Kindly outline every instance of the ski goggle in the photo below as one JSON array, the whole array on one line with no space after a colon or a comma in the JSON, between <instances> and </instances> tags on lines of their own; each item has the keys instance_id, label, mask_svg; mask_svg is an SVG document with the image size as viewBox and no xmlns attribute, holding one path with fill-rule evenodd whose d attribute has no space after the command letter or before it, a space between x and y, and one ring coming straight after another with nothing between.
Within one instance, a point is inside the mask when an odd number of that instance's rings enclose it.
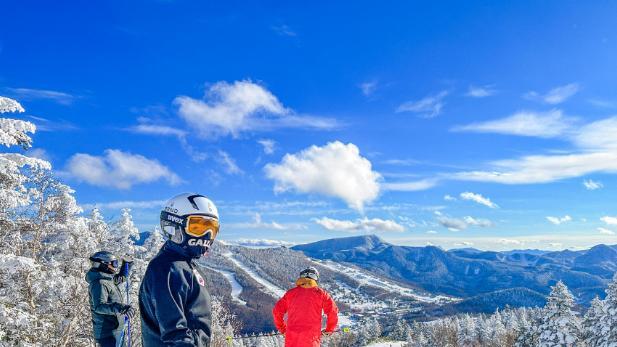
<instances>
[{"instance_id":1,"label":"ski goggle","mask_svg":"<svg viewBox=\"0 0 617 347\"><path fill-rule=\"evenodd\" d=\"M186 222L185 231L188 235L201 238L205 236L210 233L209 240L214 240L217 235L219 231L219 223L218 219L211 217L199 215L187 216Z\"/></svg>"}]
</instances>

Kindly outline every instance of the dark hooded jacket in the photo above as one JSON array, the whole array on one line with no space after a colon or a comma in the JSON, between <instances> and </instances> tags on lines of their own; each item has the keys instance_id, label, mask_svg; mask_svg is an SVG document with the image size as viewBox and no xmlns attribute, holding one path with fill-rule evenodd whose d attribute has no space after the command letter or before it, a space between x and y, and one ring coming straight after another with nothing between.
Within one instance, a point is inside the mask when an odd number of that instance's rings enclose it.
<instances>
[{"instance_id":1,"label":"dark hooded jacket","mask_svg":"<svg viewBox=\"0 0 617 347\"><path fill-rule=\"evenodd\" d=\"M144 347L206 347L210 345L211 329L211 299L206 286L204 273L183 248L168 240L156 256L150 261L140 287L139 302L142 325L142 342Z\"/></svg>"},{"instance_id":2,"label":"dark hooded jacket","mask_svg":"<svg viewBox=\"0 0 617 347\"><path fill-rule=\"evenodd\" d=\"M91 268L86 275L86 280L89 284L89 296L93 328L93 334L95 339L100 339L112 336L119 336L124 326L124 319L120 312L124 306L122 294L119 288L114 282L114 276Z\"/></svg>"}]
</instances>

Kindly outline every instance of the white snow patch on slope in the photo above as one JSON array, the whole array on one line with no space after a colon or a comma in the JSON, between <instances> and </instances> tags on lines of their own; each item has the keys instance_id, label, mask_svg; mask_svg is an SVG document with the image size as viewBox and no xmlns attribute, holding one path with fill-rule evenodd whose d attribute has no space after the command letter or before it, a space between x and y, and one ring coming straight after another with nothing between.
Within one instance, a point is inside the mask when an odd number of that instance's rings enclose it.
<instances>
[{"instance_id":1,"label":"white snow patch on slope","mask_svg":"<svg viewBox=\"0 0 617 347\"><path fill-rule=\"evenodd\" d=\"M367 345L364 347L401 347L405 346L406 342L402 341L390 341L386 342L378 342Z\"/></svg>"},{"instance_id":2,"label":"white snow patch on slope","mask_svg":"<svg viewBox=\"0 0 617 347\"><path fill-rule=\"evenodd\" d=\"M261 276L254 270L233 256L234 255L230 252L222 254L227 258L236 266L245 272L250 276L257 282L265 287L265 291L272 295L274 297L278 299L284 295L286 291L280 288L266 279Z\"/></svg>"},{"instance_id":3,"label":"white snow patch on slope","mask_svg":"<svg viewBox=\"0 0 617 347\"><path fill-rule=\"evenodd\" d=\"M230 284L232 289L231 292L232 300L233 300L242 305L248 304L239 297L243 290L243 288L239 282L235 279L235 274L229 271L224 270L210 267L208 268L221 274L227 279Z\"/></svg>"},{"instance_id":4,"label":"white snow patch on slope","mask_svg":"<svg viewBox=\"0 0 617 347\"><path fill-rule=\"evenodd\" d=\"M334 271L343 273L353 278L360 283L360 285L376 287L399 295L410 297L418 301L426 303L441 303L457 301L460 299L447 296L439 295L424 295L417 293L417 291L411 288L404 287L393 282L374 276L369 273L350 266L330 261L312 260L315 262Z\"/></svg>"}]
</instances>

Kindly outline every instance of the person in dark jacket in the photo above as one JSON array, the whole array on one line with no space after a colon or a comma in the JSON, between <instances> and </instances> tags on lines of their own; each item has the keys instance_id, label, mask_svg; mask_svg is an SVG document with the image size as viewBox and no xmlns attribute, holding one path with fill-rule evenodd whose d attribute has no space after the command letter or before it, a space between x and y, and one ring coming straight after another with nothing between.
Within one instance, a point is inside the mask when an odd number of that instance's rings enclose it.
<instances>
[{"instance_id":1,"label":"person in dark jacket","mask_svg":"<svg viewBox=\"0 0 617 347\"><path fill-rule=\"evenodd\" d=\"M142 325L142 343L144 347L210 347L211 331L211 300L206 284L204 274L195 261L208 252L219 230L219 216L215 205L203 195L186 193L176 196L167 202L161 214L161 229L169 238L155 257L150 261L140 286L139 303Z\"/></svg>"},{"instance_id":2,"label":"person in dark jacket","mask_svg":"<svg viewBox=\"0 0 617 347\"><path fill-rule=\"evenodd\" d=\"M100 251L91 256L90 259L92 266L86 275L86 280L89 284L89 299L90 303L94 337L98 346L105 347L110 347L123 346L124 342L120 341L124 325L124 316L133 317L135 313L134 309L129 305L125 304L122 293L118 286L124 280L124 276L118 274L119 267L117 258L112 253L105 251Z\"/></svg>"}]
</instances>

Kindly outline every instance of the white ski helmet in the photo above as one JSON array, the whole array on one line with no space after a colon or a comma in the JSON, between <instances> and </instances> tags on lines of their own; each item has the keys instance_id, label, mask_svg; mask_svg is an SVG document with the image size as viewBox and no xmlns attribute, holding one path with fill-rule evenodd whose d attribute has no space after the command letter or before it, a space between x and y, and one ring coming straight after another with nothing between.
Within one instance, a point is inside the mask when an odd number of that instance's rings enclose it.
<instances>
[{"instance_id":1,"label":"white ski helmet","mask_svg":"<svg viewBox=\"0 0 617 347\"><path fill-rule=\"evenodd\" d=\"M189 250L193 256L201 255L207 251L212 244L219 231L219 216L217 208L211 200L202 195L193 193L183 193L172 198L166 202L160 215L160 222L162 231L174 242Z\"/></svg>"}]
</instances>

